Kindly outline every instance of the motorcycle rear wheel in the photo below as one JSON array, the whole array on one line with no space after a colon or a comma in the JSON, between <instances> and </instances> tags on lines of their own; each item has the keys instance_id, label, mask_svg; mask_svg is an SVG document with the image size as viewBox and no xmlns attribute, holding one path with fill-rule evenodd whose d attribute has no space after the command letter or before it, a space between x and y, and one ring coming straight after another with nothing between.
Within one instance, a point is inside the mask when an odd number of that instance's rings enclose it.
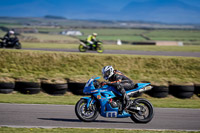
<instances>
[{"instance_id":1,"label":"motorcycle rear wheel","mask_svg":"<svg viewBox=\"0 0 200 133\"><path fill-rule=\"evenodd\" d=\"M0 48L3 48L4 44L3 46L3 42L0 42Z\"/></svg>"},{"instance_id":2,"label":"motorcycle rear wheel","mask_svg":"<svg viewBox=\"0 0 200 133\"><path fill-rule=\"evenodd\" d=\"M130 117L134 122L139 123L147 123L151 121L154 115L154 112L152 104L147 100L146 99L138 98L139 99L135 99L134 102L135 105L133 106L138 107L141 109L138 111L132 111L135 113L131 113L131 116Z\"/></svg>"},{"instance_id":3,"label":"motorcycle rear wheel","mask_svg":"<svg viewBox=\"0 0 200 133\"><path fill-rule=\"evenodd\" d=\"M85 99L80 99L77 103L75 107L75 112L77 117L82 121L89 122L93 121L98 117L99 113L96 107L96 105L92 105L92 108L91 109L87 109L86 107L87 103L87 100Z\"/></svg>"},{"instance_id":4,"label":"motorcycle rear wheel","mask_svg":"<svg viewBox=\"0 0 200 133\"><path fill-rule=\"evenodd\" d=\"M86 52L87 50L87 48L85 46L81 45L79 45L79 51L82 52Z\"/></svg>"}]
</instances>

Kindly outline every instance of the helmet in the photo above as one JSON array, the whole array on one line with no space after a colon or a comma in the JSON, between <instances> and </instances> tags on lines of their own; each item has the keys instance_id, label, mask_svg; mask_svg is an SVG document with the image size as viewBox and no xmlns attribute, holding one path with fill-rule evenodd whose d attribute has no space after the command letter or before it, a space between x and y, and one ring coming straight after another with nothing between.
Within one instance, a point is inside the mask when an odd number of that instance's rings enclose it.
<instances>
[{"instance_id":1,"label":"helmet","mask_svg":"<svg viewBox=\"0 0 200 133\"><path fill-rule=\"evenodd\" d=\"M8 32L11 34L14 34L14 31L12 30Z\"/></svg>"},{"instance_id":2,"label":"helmet","mask_svg":"<svg viewBox=\"0 0 200 133\"><path fill-rule=\"evenodd\" d=\"M91 34L94 36L95 36L99 35L96 33Z\"/></svg>"},{"instance_id":3,"label":"helmet","mask_svg":"<svg viewBox=\"0 0 200 133\"><path fill-rule=\"evenodd\" d=\"M107 80L114 74L114 68L111 66L105 66L102 70L102 74L104 79Z\"/></svg>"}]
</instances>

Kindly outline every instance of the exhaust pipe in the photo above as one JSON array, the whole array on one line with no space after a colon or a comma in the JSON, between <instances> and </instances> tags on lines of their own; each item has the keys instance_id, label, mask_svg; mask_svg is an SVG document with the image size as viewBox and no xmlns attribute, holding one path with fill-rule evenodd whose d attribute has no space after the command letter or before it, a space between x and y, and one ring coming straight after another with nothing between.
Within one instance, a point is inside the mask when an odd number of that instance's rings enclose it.
<instances>
[{"instance_id":1,"label":"exhaust pipe","mask_svg":"<svg viewBox=\"0 0 200 133\"><path fill-rule=\"evenodd\" d=\"M137 91L140 93L151 90L153 87L151 86L147 86L143 88Z\"/></svg>"},{"instance_id":2,"label":"exhaust pipe","mask_svg":"<svg viewBox=\"0 0 200 133\"><path fill-rule=\"evenodd\" d=\"M140 93L148 91L152 89L153 87L149 85L149 86L144 87L141 89L137 91L131 92L126 95L131 96L132 96L137 93Z\"/></svg>"}]
</instances>

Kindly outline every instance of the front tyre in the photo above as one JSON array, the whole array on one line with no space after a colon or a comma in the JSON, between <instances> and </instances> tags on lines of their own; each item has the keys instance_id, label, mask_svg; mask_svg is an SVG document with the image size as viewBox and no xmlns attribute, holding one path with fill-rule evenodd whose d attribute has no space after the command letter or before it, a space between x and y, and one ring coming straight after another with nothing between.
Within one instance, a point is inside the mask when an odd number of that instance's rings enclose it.
<instances>
[{"instance_id":1,"label":"front tyre","mask_svg":"<svg viewBox=\"0 0 200 133\"><path fill-rule=\"evenodd\" d=\"M97 52L99 53L103 53L104 51L102 44L101 46L100 44L97 48Z\"/></svg>"},{"instance_id":2,"label":"front tyre","mask_svg":"<svg viewBox=\"0 0 200 133\"><path fill-rule=\"evenodd\" d=\"M84 46L80 44L79 47L79 51L82 52L86 52L87 50L88 49Z\"/></svg>"},{"instance_id":3,"label":"front tyre","mask_svg":"<svg viewBox=\"0 0 200 133\"><path fill-rule=\"evenodd\" d=\"M15 45L16 50L17 49L21 49L21 43L17 42Z\"/></svg>"},{"instance_id":4,"label":"front tyre","mask_svg":"<svg viewBox=\"0 0 200 133\"><path fill-rule=\"evenodd\" d=\"M77 103L75 107L75 112L77 117L82 121L89 122L93 121L97 118L99 113L97 109L96 104L92 105L88 108L86 107L87 105L87 100L85 99L80 99Z\"/></svg>"},{"instance_id":5,"label":"front tyre","mask_svg":"<svg viewBox=\"0 0 200 133\"><path fill-rule=\"evenodd\" d=\"M130 117L134 122L139 123L147 123L151 121L154 115L154 112L152 104L147 100L146 99L138 98L139 99L135 99L133 105L131 106L133 106L139 109L140 110L134 111L133 110Z\"/></svg>"}]
</instances>

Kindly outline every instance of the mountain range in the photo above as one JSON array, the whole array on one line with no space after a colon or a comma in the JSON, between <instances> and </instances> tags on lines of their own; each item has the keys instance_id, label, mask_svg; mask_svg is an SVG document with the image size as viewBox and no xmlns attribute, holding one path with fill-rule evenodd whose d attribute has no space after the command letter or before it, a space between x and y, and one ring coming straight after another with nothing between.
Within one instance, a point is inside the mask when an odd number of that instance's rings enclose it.
<instances>
[{"instance_id":1,"label":"mountain range","mask_svg":"<svg viewBox=\"0 0 200 133\"><path fill-rule=\"evenodd\" d=\"M24 0L10 0L1 3L0 8L0 16L25 17L39 17L47 15L51 15L60 16L70 19L82 19L86 20L90 19L95 20L113 20L128 21L126 20L133 21L139 21L158 22L170 24L200 24L200 1L198 0L138 0L28 0L30 1Z\"/></svg>"}]
</instances>

